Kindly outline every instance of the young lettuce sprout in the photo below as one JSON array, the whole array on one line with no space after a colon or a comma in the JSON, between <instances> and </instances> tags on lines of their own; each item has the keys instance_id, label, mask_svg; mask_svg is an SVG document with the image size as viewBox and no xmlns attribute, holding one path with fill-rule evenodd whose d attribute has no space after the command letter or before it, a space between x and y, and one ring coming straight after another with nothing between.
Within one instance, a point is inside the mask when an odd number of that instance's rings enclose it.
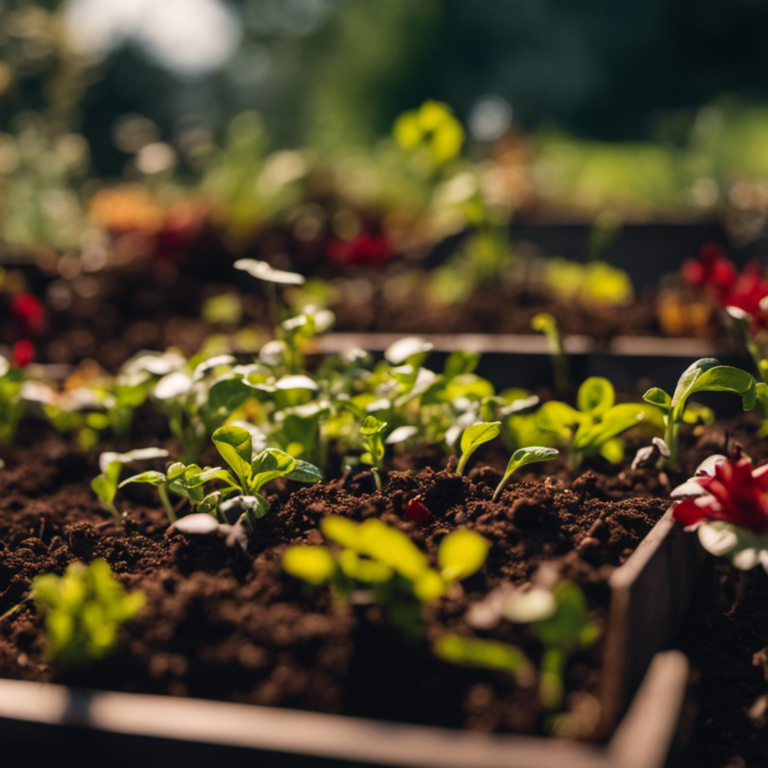
<instances>
[{"instance_id":1,"label":"young lettuce sprout","mask_svg":"<svg viewBox=\"0 0 768 768\"><path fill-rule=\"evenodd\" d=\"M219 467L202 469L196 464L188 466L180 462L170 464L165 474L158 471L147 471L131 477L121 482L118 489L132 483L149 484L157 487L161 501L171 524L176 522L176 513L169 496L169 491L188 499L193 509L198 508L200 512L207 512L216 516L222 493L216 491L206 496L203 487L206 482L215 479L225 479L227 473Z\"/></svg>"},{"instance_id":2,"label":"young lettuce sprout","mask_svg":"<svg viewBox=\"0 0 768 768\"><path fill-rule=\"evenodd\" d=\"M4 357L0 354L0 443L12 443L15 438L19 422L23 414L24 404L22 397L22 388L25 377L23 369L14 366Z\"/></svg>"},{"instance_id":3,"label":"young lettuce sprout","mask_svg":"<svg viewBox=\"0 0 768 768\"><path fill-rule=\"evenodd\" d=\"M520 686L529 686L535 681L536 675L535 668L522 649L512 644L486 639L464 637L457 634L450 633L441 636L434 645L433 652L440 658L453 664L505 672L513 676Z\"/></svg>"},{"instance_id":4,"label":"young lettuce sprout","mask_svg":"<svg viewBox=\"0 0 768 768\"><path fill-rule=\"evenodd\" d=\"M679 428L684 419L686 407L689 397L695 393L708 391L717 392L730 392L741 397L743 410L748 411L755 407L757 400L756 382L752 375L740 369L722 365L715 358L705 358L697 361L684 371L671 397L660 388L652 388L645 393L644 400L660 409L664 416L666 426L665 442L670 452L670 463L676 463L679 450Z\"/></svg>"},{"instance_id":5,"label":"young lettuce sprout","mask_svg":"<svg viewBox=\"0 0 768 768\"><path fill-rule=\"evenodd\" d=\"M441 542L437 552L438 570L430 568L426 557L405 533L374 518L358 523L340 516L328 516L321 521L321 531L327 540L341 546L341 551L333 551L324 546L292 546L287 549L283 558L283 568L287 573L316 586L329 584L339 598L346 598L361 587L370 593L374 601L385 607L390 621L408 636L419 636L423 630L421 619L422 606L444 595L452 584L469 577L481 568L487 556L489 545L478 533L465 529L457 529L446 536ZM361 600L365 593L358 593Z\"/></svg>"},{"instance_id":6,"label":"young lettuce sprout","mask_svg":"<svg viewBox=\"0 0 768 768\"><path fill-rule=\"evenodd\" d=\"M550 591L542 587L535 587L527 592L515 592L508 600L503 610L504 617L515 623L529 624L533 633L545 647L540 664L539 677L539 693L542 704L550 711L561 709L564 696L564 673L568 655L593 645L599 637L600 627L589 618L586 600L582 591L574 582L562 581Z\"/></svg>"},{"instance_id":7,"label":"young lettuce sprout","mask_svg":"<svg viewBox=\"0 0 768 768\"><path fill-rule=\"evenodd\" d=\"M501 431L501 422L497 421L495 422L482 422L469 427L463 433L460 446L462 454L456 469L457 474L463 475L468 460L480 445L493 439L499 435Z\"/></svg>"},{"instance_id":8,"label":"young lettuce sprout","mask_svg":"<svg viewBox=\"0 0 768 768\"><path fill-rule=\"evenodd\" d=\"M114 504L114 500L118 485L121 472L123 465L135 461L140 461L167 457L168 453L165 449L147 448L124 453L104 452L99 456L99 467L102 472L91 481L91 488L102 503L112 514L118 524L121 524L121 516Z\"/></svg>"},{"instance_id":9,"label":"young lettuce sprout","mask_svg":"<svg viewBox=\"0 0 768 768\"><path fill-rule=\"evenodd\" d=\"M531 446L533 447L522 448L516 451L509 460L504 476L494 492L493 500L497 501L503 490L508 486L515 471L523 466L534 463L552 460L558 456L560 452L555 449L538 446Z\"/></svg>"},{"instance_id":10,"label":"young lettuce sprout","mask_svg":"<svg viewBox=\"0 0 768 768\"><path fill-rule=\"evenodd\" d=\"M657 410L641 403L614 404L615 398L614 388L610 381L601 377L590 377L583 382L577 393L577 410L561 401L549 401L543 404L536 415L536 424L542 430L556 434L559 440L569 444L570 463L577 468L584 457L598 453L614 463L620 461L623 455L623 444L617 438L627 430L641 423L648 423L661 430L661 425Z\"/></svg>"},{"instance_id":11,"label":"young lettuce sprout","mask_svg":"<svg viewBox=\"0 0 768 768\"><path fill-rule=\"evenodd\" d=\"M365 452L360 459L362 463L370 465L377 489L380 491L382 487L381 472L384 453L384 445L382 435L388 424L380 421L372 416L367 416L364 421L360 430L363 438Z\"/></svg>"},{"instance_id":12,"label":"young lettuce sprout","mask_svg":"<svg viewBox=\"0 0 768 768\"><path fill-rule=\"evenodd\" d=\"M87 566L79 562L70 563L63 576L48 574L37 576L33 582L30 596L39 610L44 613L48 653L55 662L64 665L82 665L98 660L109 654L115 645L120 627L138 614L145 602L145 595L140 591L126 592L123 586L114 578L106 561L98 558Z\"/></svg>"},{"instance_id":13,"label":"young lettuce sprout","mask_svg":"<svg viewBox=\"0 0 768 768\"><path fill-rule=\"evenodd\" d=\"M246 514L246 524L251 531L256 520L264 516L269 510L269 502L260 493L262 486L280 477L304 483L315 483L322 480L322 474L318 468L304 461L297 459L278 449L266 449L254 455L251 433L246 429L232 425L219 428L213 435L213 443L232 471L217 470L215 477L224 481L228 486L220 493L230 497L219 506L219 514L226 514L231 508L240 507Z\"/></svg>"},{"instance_id":14,"label":"young lettuce sprout","mask_svg":"<svg viewBox=\"0 0 768 768\"><path fill-rule=\"evenodd\" d=\"M532 329L544 334L549 345L552 356L556 391L562 394L568 392L568 364L560 331L557 321L550 313L539 313L532 318L531 325Z\"/></svg>"}]
</instances>

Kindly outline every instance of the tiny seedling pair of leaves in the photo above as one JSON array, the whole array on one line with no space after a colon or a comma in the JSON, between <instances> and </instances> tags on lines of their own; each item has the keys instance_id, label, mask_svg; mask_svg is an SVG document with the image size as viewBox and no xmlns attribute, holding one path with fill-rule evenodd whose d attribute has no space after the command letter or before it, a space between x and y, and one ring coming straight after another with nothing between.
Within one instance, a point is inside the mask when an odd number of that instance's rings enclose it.
<instances>
[{"instance_id":1,"label":"tiny seedling pair of leaves","mask_svg":"<svg viewBox=\"0 0 768 768\"><path fill-rule=\"evenodd\" d=\"M119 524L121 515L113 503L118 487L119 479L123 465L133 462L167 457L168 453L165 449L151 448L144 448L125 453L105 452L100 455L99 466L101 473L91 481L91 488L102 503L113 515Z\"/></svg>"},{"instance_id":2,"label":"tiny seedling pair of leaves","mask_svg":"<svg viewBox=\"0 0 768 768\"><path fill-rule=\"evenodd\" d=\"M360 430L363 440L365 450L360 459L361 462L371 466L377 489L381 491L382 485L380 473L382 466L384 451L383 433L387 427L387 423L379 420L373 416L368 415L364 420Z\"/></svg>"},{"instance_id":3,"label":"tiny seedling pair of leaves","mask_svg":"<svg viewBox=\"0 0 768 768\"><path fill-rule=\"evenodd\" d=\"M613 462L622 460L623 448L617 440L623 433L643 422L654 423L655 411L642 403L615 404L615 395L612 383L603 377L590 377L583 382L577 393L577 409L561 401L550 401L542 405L536 415L536 423L539 428L557 435L558 439L568 443L573 464L579 465L582 456L600 453Z\"/></svg>"},{"instance_id":4,"label":"tiny seedling pair of leaves","mask_svg":"<svg viewBox=\"0 0 768 768\"><path fill-rule=\"evenodd\" d=\"M80 562L70 563L63 576L44 574L34 578L30 595L38 610L44 613L48 653L53 661L62 665L81 665L93 662L109 654L116 643L120 626L134 617L144 605L145 595L139 591L128 593L113 576L106 561L97 559L87 566Z\"/></svg>"},{"instance_id":5,"label":"tiny seedling pair of leaves","mask_svg":"<svg viewBox=\"0 0 768 768\"><path fill-rule=\"evenodd\" d=\"M213 442L232 472L219 469L214 478L222 480L227 484L226 493L235 493L235 498L226 501L235 502L246 512L246 520L249 525L268 511L269 505L259 491L268 483L280 477L303 483L315 483L322 480L322 473L317 467L305 461L297 459L278 449L266 449L254 455L251 432L241 427L229 425L216 430L213 435Z\"/></svg>"},{"instance_id":6,"label":"tiny seedling pair of leaves","mask_svg":"<svg viewBox=\"0 0 768 768\"><path fill-rule=\"evenodd\" d=\"M495 422L481 422L467 428L462 435L460 446L461 451L461 455L456 471L460 476L464 473L467 463L472 454L483 444L490 441L499 435L501 431L501 422L497 421Z\"/></svg>"},{"instance_id":7,"label":"tiny seedling pair of leaves","mask_svg":"<svg viewBox=\"0 0 768 768\"><path fill-rule=\"evenodd\" d=\"M666 418L666 430L665 441L671 453L670 460L674 463L677 457L679 425L683 422L688 401L693 394L700 392L726 392L738 395L742 401L742 406L745 411L752 410L757 403L758 393L755 378L746 371L734 367L721 365L716 358L705 358L697 361L687 368L679 380L672 397L660 388L652 388L645 393L644 400L658 408Z\"/></svg>"},{"instance_id":8,"label":"tiny seedling pair of leaves","mask_svg":"<svg viewBox=\"0 0 768 768\"><path fill-rule=\"evenodd\" d=\"M371 591L378 602L386 606L391 620L408 634L420 634L420 605L441 597L451 584L469 577L481 568L487 556L489 545L478 533L465 529L457 529L443 538L437 553L437 570L431 568L426 557L405 533L374 518L359 523L339 516L328 516L321 521L321 531L326 539L340 547L340 551L334 551L324 546L294 546L285 551L282 565L286 572L312 585L330 584L339 595L348 596L359 584Z\"/></svg>"},{"instance_id":9,"label":"tiny seedling pair of leaves","mask_svg":"<svg viewBox=\"0 0 768 768\"><path fill-rule=\"evenodd\" d=\"M552 460L559 456L559 451L552 448L540 446L531 446L524 448L518 449L512 456L509 461L503 477L496 489L493 498L494 501L498 500L502 492L509 484L515 471L524 466L529 464Z\"/></svg>"},{"instance_id":10,"label":"tiny seedling pair of leaves","mask_svg":"<svg viewBox=\"0 0 768 768\"><path fill-rule=\"evenodd\" d=\"M564 695L564 676L567 657L576 651L587 648L595 643L600 633L600 625L590 620L586 599L581 589L572 581L562 581L550 591L542 587L535 587L528 592L516 592L508 601L503 610L503 615L510 621L529 624L532 632L544 647L539 672L539 691L542 704L551 711L561 708Z\"/></svg>"}]
</instances>

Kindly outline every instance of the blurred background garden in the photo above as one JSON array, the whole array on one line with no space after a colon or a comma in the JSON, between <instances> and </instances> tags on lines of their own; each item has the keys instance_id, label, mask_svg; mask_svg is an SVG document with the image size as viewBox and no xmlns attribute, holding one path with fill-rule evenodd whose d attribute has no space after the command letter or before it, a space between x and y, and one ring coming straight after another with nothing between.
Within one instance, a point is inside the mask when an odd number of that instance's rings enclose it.
<instances>
[{"instance_id":1,"label":"blurred background garden","mask_svg":"<svg viewBox=\"0 0 768 768\"><path fill-rule=\"evenodd\" d=\"M768 5L754 0L727 5L706 1L583 4L568 0L124 0L3 1L0 8L0 317L12 325L7 339L38 339L41 334L16 306L30 294L42 299L47 320L62 312L84 324L101 313L99 302L113 304L134 320L161 322L170 288L187 291L177 311L205 321L207 329L265 321L233 264L237 258L254 257L311 278L286 298L297 311L309 304L334 310L338 329L428 333L469 331L528 332L535 312L550 309L567 333L715 336L723 300L752 312L768 290L760 265L740 276L731 264L727 297L716 285L714 264L760 260L768 248L768 54L761 43L768 24ZM41 360L78 359L99 344L96 336L72 356L43 346ZM151 346L184 345L173 333L146 339ZM687 263L674 284L658 279ZM116 323L103 336L125 336L125 326ZM575 298L584 311L577 317L566 304Z\"/></svg>"}]
</instances>

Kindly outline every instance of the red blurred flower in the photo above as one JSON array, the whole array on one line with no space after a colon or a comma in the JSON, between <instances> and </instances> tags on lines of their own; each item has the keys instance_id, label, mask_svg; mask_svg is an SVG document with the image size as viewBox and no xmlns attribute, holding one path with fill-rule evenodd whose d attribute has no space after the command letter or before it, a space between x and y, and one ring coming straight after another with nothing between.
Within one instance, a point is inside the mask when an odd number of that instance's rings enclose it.
<instances>
[{"instance_id":1,"label":"red blurred flower","mask_svg":"<svg viewBox=\"0 0 768 768\"><path fill-rule=\"evenodd\" d=\"M19 293L14 296L11 302L11 310L21 335L28 337L35 337L45 329L47 319L47 315L44 305L31 293Z\"/></svg>"},{"instance_id":2,"label":"red blurred flower","mask_svg":"<svg viewBox=\"0 0 768 768\"><path fill-rule=\"evenodd\" d=\"M768 464L755 470L750 459L743 458L736 460L727 460L717 464L712 475L695 478L695 482L706 490L706 495L684 499L676 503L673 510L673 518L688 527L714 520L722 520L758 533L768 533Z\"/></svg>"},{"instance_id":3,"label":"red blurred flower","mask_svg":"<svg viewBox=\"0 0 768 768\"><path fill-rule=\"evenodd\" d=\"M389 261L394 255L394 251L390 242L386 236L362 232L351 240L333 239L328 246L328 253L330 260L339 265L362 265L383 264Z\"/></svg>"},{"instance_id":4,"label":"red blurred flower","mask_svg":"<svg viewBox=\"0 0 768 768\"><path fill-rule=\"evenodd\" d=\"M697 259L689 259L684 262L681 269L683 277L692 287L705 289L711 292L722 302L723 298L732 291L738 277L738 273L735 266L726 256L723 250L717 243L709 242L702 247Z\"/></svg>"},{"instance_id":5,"label":"red blurred flower","mask_svg":"<svg viewBox=\"0 0 768 768\"><path fill-rule=\"evenodd\" d=\"M421 502L420 497L417 496L408 503L404 516L405 520L411 521L418 525L426 524L432 517L431 513L425 505Z\"/></svg>"},{"instance_id":6,"label":"red blurred flower","mask_svg":"<svg viewBox=\"0 0 768 768\"><path fill-rule=\"evenodd\" d=\"M12 349L12 361L13 365L20 368L24 368L32 362L35 350L33 344L27 340L20 340L15 343Z\"/></svg>"}]
</instances>

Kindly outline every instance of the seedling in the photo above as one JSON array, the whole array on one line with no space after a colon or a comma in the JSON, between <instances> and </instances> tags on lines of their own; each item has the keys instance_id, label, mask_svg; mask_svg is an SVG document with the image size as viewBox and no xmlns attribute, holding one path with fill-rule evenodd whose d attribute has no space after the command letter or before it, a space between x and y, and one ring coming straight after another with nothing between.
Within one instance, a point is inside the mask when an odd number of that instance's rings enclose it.
<instances>
[{"instance_id":1,"label":"seedling","mask_svg":"<svg viewBox=\"0 0 768 768\"><path fill-rule=\"evenodd\" d=\"M607 379L600 377L590 377L584 381L577 393L577 410L561 401L550 401L541 406L536 415L536 424L540 429L556 434L559 440L568 445L571 465L577 468L584 457L598 453L616 464L623 456L623 444L617 439L627 430L641 423L647 423L660 430L662 426L657 410L641 403L628 403L615 405L615 395L613 386Z\"/></svg>"},{"instance_id":2,"label":"seedling","mask_svg":"<svg viewBox=\"0 0 768 768\"><path fill-rule=\"evenodd\" d=\"M206 496L203 488L205 483L214 479L226 479L226 472L218 467L201 469L197 464L187 466L180 462L174 462L168 467L167 472L149 471L135 475L121 482L118 489L132 483L149 484L156 487L162 503L171 524L176 523L176 513L169 496L169 491L188 499L192 508L199 508L200 512L206 512L216 515L221 497L221 493L216 491Z\"/></svg>"},{"instance_id":3,"label":"seedling","mask_svg":"<svg viewBox=\"0 0 768 768\"><path fill-rule=\"evenodd\" d=\"M456 470L457 474L462 475L471 456L477 449L480 445L493 439L499 435L501 431L501 422L498 421L494 422L482 422L469 427L463 433L460 446L462 454Z\"/></svg>"},{"instance_id":4,"label":"seedling","mask_svg":"<svg viewBox=\"0 0 768 768\"><path fill-rule=\"evenodd\" d=\"M582 591L574 582L562 581L550 591L542 587L536 587L529 592L516 592L508 599L503 612L506 619L518 623L530 624L531 630L544 646L539 672L539 693L542 704L552 712L562 707L564 692L564 675L567 658L570 654L593 645L599 637L600 630L599 625L589 619L586 600Z\"/></svg>"},{"instance_id":5,"label":"seedling","mask_svg":"<svg viewBox=\"0 0 768 768\"><path fill-rule=\"evenodd\" d=\"M119 479L123 465L132 462L167 457L168 453L165 449L151 448L136 450L122 454L111 452L102 453L99 458L99 466L101 473L91 481L91 488L105 507L111 512L117 523L121 524L121 516L114 504L115 495L118 488Z\"/></svg>"},{"instance_id":6,"label":"seedling","mask_svg":"<svg viewBox=\"0 0 768 768\"><path fill-rule=\"evenodd\" d=\"M252 259L239 259L234 263L235 268L244 271L251 276L259 280L264 284L269 304L273 324L278 325L282 318L282 311L276 285L302 285L306 279L300 274L279 270L274 268L266 262Z\"/></svg>"},{"instance_id":7,"label":"seedling","mask_svg":"<svg viewBox=\"0 0 768 768\"><path fill-rule=\"evenodd\" d=\"M552 356L556 391L562 394L568 392L568 364L559 327L555 317L548 313L539 313L532 318L531 326L533 330L544 334L549 345Z\"/></svg>"},{"instance_id":8,"label":"seedling","mask_svg":"<svg viewBox=\"0 0 768 768\"><path fill-rule=\"evenodd\" d=\"M364 421L360 430L363 438L365 451L360 459L362 463L370 465L377 489L380 491L382 487L381 472L384 453L384 447L382 435L387 426L386 422L382 422L372 416L367 416Z\"/></svg>"},{"instance_id":9,"label":"seedling","mask_svg":"<svg viewBox=\"0 0 768 768\"><path fill-rule=\"evenodd\" d=\"M645 393L644 400L660 409L664 417L666 426L665 442L670 452L670 462L676 463L679 450L679 428L685 417L686 406L691 395L698 392L730 392L741 397L743 410L748 411L755 407L757 400L756 382L752 375L740 369L721 365L716 358L704 358L690 365L680 378L672 397L659 388L652 388Z\"/></svg>"},{"instance_id":10,"label":"seedling","mask_svg":"<svg viewBox=\"0 0 768 768\"><path fill-rule=\"evenodd\" d=\"M12 366L10 362L0 355L0 443L12 443L15 438L18 425L24 410L24 405L21 395L25 375L22 368Z\"/></svg>"},{"instance_id":11,"label":"seedling","mask_svg":"<svg viewBox=\"0 0 768 768\"><path fill-rule=\"evenodd\" d=\"M515 645L492 640L464 637L453 633L443 635L436 642L432 650L438 657L448 662L458 665L488 669L507 673L514 677L519 685L527 687L535 681L536 673L535 668L522 649Z\"/></svg>"},{"instance_id":12,"label":"seedling","mask_svg":"<svg viewBox=\"0 0 768 768\"><path fill-rule=\"evenodd\" d=\"M79 562L70 563L63 576L48 574L37 576L33 582L30 596L39 611L44 612L48 653L55 662L68 666L85 664L99 660L110 653L115 646L120 627L138 614L145 602L145 595L140 591L126 592L123 586L114 578L106 561L97 559L87 566Z\"/></svg>"},{"instance_id":13,"label":"seedling","mask_svg":"<svg viewBox=\"0 0 768 768\"><path fill-rule=\"evenodd\" d=\"M552 460L560 455L558 450L552 448L537 446L522 448L516 451L509 460L504 476L494 492L493 501L497 501L502 492L511 481L513 473L523 466L534 463Z\"/></svg>"},{"instance_id":14,"label":"seedling","mask_svg":"<svg viewBox=\"0 0 768 768\"><path fill-rule=\"evenodd\" d=\"M215 477L224 481L228 485L222 492L222 496L231 496L219 506L219 514L226 514L232 507L240 507L246 514L246 524L252 531L255 522L269 511L269 503L259 491L269 482L280 477L304 483L315 483L322 480L322 474L318 468L304 461L297 459L278 449L266 449L254 455L251 432L241 427L230 425L218 429L213 435L213 442L231 470L217 470Z\"/></svg>"},{"instance_id":15,"label":"seedling","mask_svg":"<svg viewBox=\"0 0 768 768\"><path fill-rule=\"evenodd\" d=\"M356 603L367 595L386 608L390 621L408 636L417 636L422 633L421 612L422 606L444 595L452 584L471 576L483 566L489 547L488 542L475 532L458 528L443 539L438 549L438 570L430 568L427 559L406 534L372 517L361 524L340 516L328 516L321 521L321 530L326 539L340 546L341 551L333 551L324 546L295 546L287 548L283 560L283 567L286 572L312 585L329 584L339 599L345 599L356 593ZM361 587L365 592L356 592Z\"/></svg>"}]
</instances>

